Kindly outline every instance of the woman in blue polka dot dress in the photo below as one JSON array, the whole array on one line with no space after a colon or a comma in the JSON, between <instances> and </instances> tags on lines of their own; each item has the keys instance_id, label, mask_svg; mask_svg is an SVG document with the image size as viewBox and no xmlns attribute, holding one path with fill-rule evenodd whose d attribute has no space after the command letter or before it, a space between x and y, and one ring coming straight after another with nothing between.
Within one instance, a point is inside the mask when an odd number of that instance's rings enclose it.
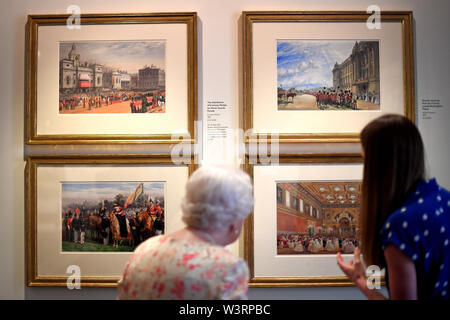
<instances>
[{"instance_id":1,"label":"woman in blue polka dot dress","mask_svg":"<svg viewBox=\"0 0 450 320\"><path fill-rule=\"evenodd\" d=\"M346 264L339 253L337 257L338 264L344 272L360 289L370 299L386 299L381 293L368 287L364 269L360 257L361 252L367 265L376 265L386 269L386 282L391 299L442 299L449 300L450 290L449 284L450 272L450 192L437 184L436 179L425 179L424 150L420 133L412 122L403 116L395 115L385 115L369 123L361 133L361 139L364 157L364 170L360 214L360 249L355 249L354 260Z\"/></svg>"}]
</instances>

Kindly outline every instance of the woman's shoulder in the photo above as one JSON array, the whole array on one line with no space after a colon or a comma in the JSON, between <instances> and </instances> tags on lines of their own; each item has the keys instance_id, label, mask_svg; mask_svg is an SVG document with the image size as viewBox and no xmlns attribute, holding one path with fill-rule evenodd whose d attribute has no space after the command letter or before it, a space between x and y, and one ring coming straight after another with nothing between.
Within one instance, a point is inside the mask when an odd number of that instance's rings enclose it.
<instances>
[{"instance_id":1,"label":"woman's shoulder","mask_svg":"<svg viewBox=\"0 0 450 320\"><path fill-rule=\"evenodd\" d=\"M241 259L235 255L225 247L217 245L202 241L184 240L172 240L169 236L168 240L172 245L177 247L181 252L187 254L187 255L192 254L199 258L203 258L207 259L213 263L229 265L233 264L238 263Z\"/></svg>"},{"instance_id":2,"label":"woman's shoulder","mask_svg":"<svg viewBox=\"0 0 450 320\"><path fill-rule=\"evenodd\" d=\"M395 216L405 213L409 215L419 215L425 212L438 209L443 210L449 210L450 204L450 192L438 184L435 178L427 180L422 180L404 203L391 216Z\"/></svg>"},{"instance_id":3,"label":"woman's shoulder","mask_svg":"<svg viewBox=\"0 0 450 320\"><path fill-rule=\"evenodd\" d=\"M162 235L158 235L160 236L155 236L148 239L140 243L134 250L134 251L131 256L130 261L135 261L139 257L143 257L151 251L159 250L163 244L167 241L166 236Z\"/></svg>"},{"instance_id":4,"label":"woman's shoulder","mask_svg":"<svg viewBox=\"0 0 450 320\"><path fill-rule=\"evenodd\" d=\"M409 197L414 199L414 198L418 200L422 198L424 202L428 200L431 201L437 200L439 202L443 199L449 200L450 192L445 188L438 184L436 178L430 178L432 179L423 180L418 183L413 194Z\"/></svg>"},{"instance_id":5,"label":"woman's shoulder","mask_svg":"<svg viewBox=\"0 0 450 320\"><path fill-rule=\"evenodd\" d=\"M430 179L421 181L406 201L396 210L389 216L385 223L384 227L400 225L404 228L411 224L418 225L422 225L425 223L430 223L445 216L450 216L447 214L450 210L450 192L437 184L436 179Z\"/></svg>"},{"instance_id":6,"label":"woman's shoulder","mask_svg":"<svg viewBox=\"0 0 450 320\"><path fill-rule=\"evenodd\" d=\"M159 235L149 239L140 244L135 250L135 254L139 255L146 254L150 252L163 252L167 255L169 253L180 255L186 258L193 257L203 259L207 259L214 263L227 264L234 264L240 262L242 259L236 256L230 251L227 248L201 241L197 241L184 239L176 239L166 235Z\"/></svg>"}]
</instances>

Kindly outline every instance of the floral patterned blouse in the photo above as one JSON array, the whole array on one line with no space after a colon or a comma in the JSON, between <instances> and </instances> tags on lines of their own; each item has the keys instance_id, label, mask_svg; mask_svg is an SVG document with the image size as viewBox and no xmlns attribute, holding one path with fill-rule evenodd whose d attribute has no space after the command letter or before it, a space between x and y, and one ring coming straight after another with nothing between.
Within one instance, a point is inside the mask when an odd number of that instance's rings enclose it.
<instances>
[{"instance_id":1,"label":"floral patterned blouse","mask_svg":"<svg viewBox=\"0 0 450 320\"><path fill-rule=\"evenodd\" d=\"M118 284L118 299L163 299L167 300L176 299L183 300L206 299L248 299L248 293L247 289L249 274L248 267L244 260L238 258L225 248L200 241L174 239L169 236L161 235L149 239L137 247L127 263L122 277Z\"/></svg>"}]
</instances>

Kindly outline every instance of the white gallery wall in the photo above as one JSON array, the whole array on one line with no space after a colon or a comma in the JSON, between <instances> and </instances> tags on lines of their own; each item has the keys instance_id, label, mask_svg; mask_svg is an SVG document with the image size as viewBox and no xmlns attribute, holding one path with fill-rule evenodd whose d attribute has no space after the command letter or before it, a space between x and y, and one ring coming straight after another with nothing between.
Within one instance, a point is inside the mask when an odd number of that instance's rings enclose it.
<instances>
[{"instance_id":1,"label":"white gallery wall","mask_svg":"<svg viewBox=\"0 0 450 320\"><path fill-rule=\"evenodd\" d=\"M230 108L224 119L233 128L239 128L239 111L242 103L240 54L242 49L240 21L241 11L268 10L365 10L370 5L378 5L383 10L412 10L414 15L414 41L416 93L416 120L425 142L429 176L435 176L440 184L450 190L449 158L450 123L450 94L448 76L450 72L449 54L450 50L450 40L448 36L450 4L449 0L338 0L246 0L225 2L218 0L170 0L166 1L144 0L75 1L29 0L0 0L1 43L0 60L0 145L0 299L60 299L115 299L116 289L84 289L71 291L65 288L26 288L25 283L24 177L25 162L23 157L28 153L79 153L97 153L97 146L59 148L55 146L30 148L24 146L24 119L25 75L27 71L25 63L25 37L27 14L64 14L68 5L78 5L83 13L156 12L198 12L199 119L206 119L206 101L224 101ZM360 299L364 298L354 287L334 288L250 288L250 299ZM214 151L218 148L214 142L203 140L203 160L209 162L236 162L236 155L232 152L223 154ZM132 152L161 152L160 147L145 147L112 146L102 148L102 152L126 153ZM435 113L423 115L422 100L439 100L442 107L434 109ZM321 145L298 146L302 152L325 150L341 151L334 146ZM341 150L349 152L359 151L359 145L340 145ZM237 252L239 244L235 244L231 249ZM203 137L208 133L203 125Z\"/></svg>"}]
</instances>

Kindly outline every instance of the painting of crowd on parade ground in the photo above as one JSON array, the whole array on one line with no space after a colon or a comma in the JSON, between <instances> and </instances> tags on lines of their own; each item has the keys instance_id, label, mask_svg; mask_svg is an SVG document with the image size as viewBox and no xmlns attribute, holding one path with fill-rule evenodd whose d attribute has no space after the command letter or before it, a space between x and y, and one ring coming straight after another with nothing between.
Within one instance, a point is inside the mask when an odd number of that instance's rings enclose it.
<instances>
[{"instance_id":1,"label":"painting of crowd on parade ground","mask_svg":"<svg viewBox=\"0 0 450 320\"><path fill-rule=\"evenodd\" d=\"M379 41L319 40L277 40L277 84L278 110L380 110L380 78L379 55Z\"/></svg>"},{"instance_id":2,"label":"painting of crowd on parade ground","mask_svg":"<svg viewBox=\"0 0 450 320\"><path fill-rule=\"evenodd\" d=\"M162 113L166 112L165 57L165 40L153 41L102 41L80 42L61 42L59 49L60 58L59 65L59 114L81 114L100 113L104 114L121 113Z\"/></svg>"},{"instance_id":3,"label":"painting of crowd on parade ground","mask_svg":"<svg viewBox=\"0 0 450 320\"><path fill-rule=\"evenodd\" d=\"M165 217L164 190L164 182L92 182L80 183L62 183L62 251L89 251L94 252L117 251L124 251L131 252L142 242L149 238L157 235L164 234Z\"/></svg>"},{"instance_id":4,"label":"painting of crowd on parade ground","mask_svg":"<svg viewBox=\"0 0 450 320\"><path fill-rule=\"evenodd\" d=\"M303 181L299 182L285 182L276 184L277 194L277 255L306 254L335 254L339 252L347 254L353 253L358 241L357 237L360 202L361 181Z\"/></svg>"}]
</instances>

